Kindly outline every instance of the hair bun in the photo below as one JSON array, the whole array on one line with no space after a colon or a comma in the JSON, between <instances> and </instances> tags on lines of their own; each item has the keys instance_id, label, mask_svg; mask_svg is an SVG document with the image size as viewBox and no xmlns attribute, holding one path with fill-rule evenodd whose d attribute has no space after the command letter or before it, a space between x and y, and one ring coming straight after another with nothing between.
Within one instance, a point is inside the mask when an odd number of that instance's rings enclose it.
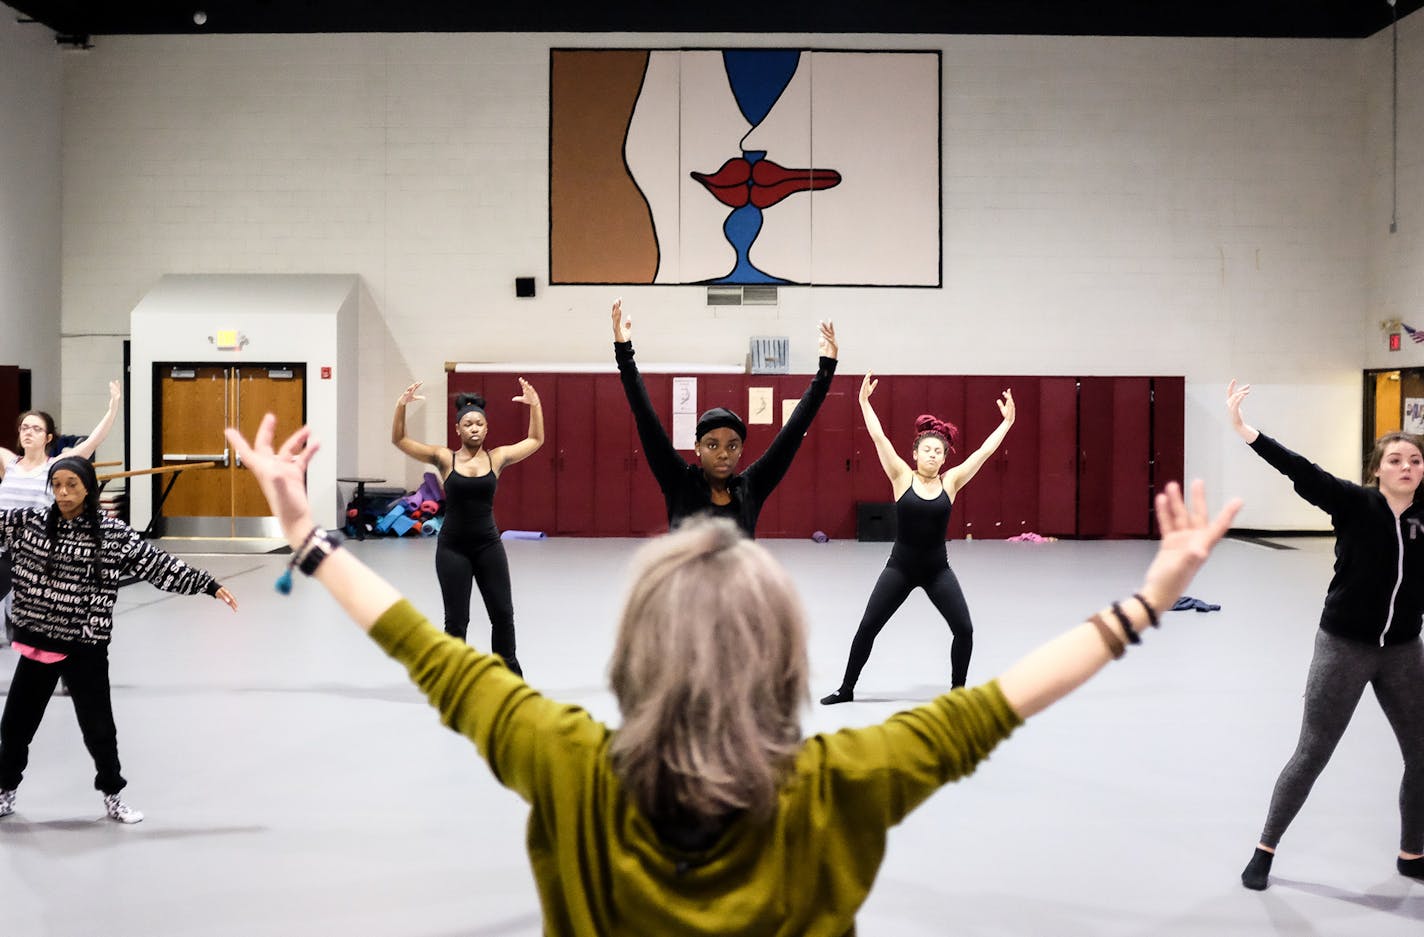
<instances>
[{"instance_id":1,"label":"hair bun","mask_svg":"<svg viewBox=\"0 0 1424 937\"><path fill-rule=\"evenodd\" d=\"M931 433L945 437L948 452L954 452L958 442L960 433L958 427L954 424L940 419L931 414L922 414L915 419L915 432L917 437L922 434Z\"/></svg>"},{"instance_id":2,"label":"hair bun","mask_svg":"<svg viewBox=\"0 0 1424 937\"><path fill-rule=\"evenodd\" d=\"M457 410L469 406L475 406L482 410L486 409L486 400L481 394L475 393L460 393L456 398L455 404Z\"/></svg>"}]
</instances>

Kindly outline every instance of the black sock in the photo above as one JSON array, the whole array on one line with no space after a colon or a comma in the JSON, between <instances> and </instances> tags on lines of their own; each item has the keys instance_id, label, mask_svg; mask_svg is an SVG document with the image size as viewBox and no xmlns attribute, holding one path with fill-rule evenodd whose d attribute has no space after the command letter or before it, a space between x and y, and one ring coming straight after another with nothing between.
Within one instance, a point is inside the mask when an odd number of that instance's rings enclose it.
<instances>
[{"instance_id":1,"label":"black sock","mask_svg":"<svg viewBox=\"0 0 1424 937\"><path fill-rule=\"evenodd\" d=\"M854 694L852 689L848 689L843 687L822 698L820 702L824 705L832 705L840 703L850 702L854 700Z\"/></svg>"},{"instance_id":2,"label":"black sock","mask_svg":"<svg viewBox=\"0 0 1424 937\"><path fill-rule=\"evenodd\" d=\"M1244 887L1254 890L1265 890L1268 886L1269 873L1274 855L1273 853L1257 847L1251 859L1243 871L1241 877Z\"/></svg>"},{"instance_id":3,"label":"black sock","mask_svg":"<svg viewBox=\"0 0 1424 937\"><path fill-rule=\"evenodd\" d=\"M1400 856L1397 860L1397 867L1400 874L1417 879L1424 880L1424 856L1416 858L1406 859Z\"/></svg>"}]
</instances>

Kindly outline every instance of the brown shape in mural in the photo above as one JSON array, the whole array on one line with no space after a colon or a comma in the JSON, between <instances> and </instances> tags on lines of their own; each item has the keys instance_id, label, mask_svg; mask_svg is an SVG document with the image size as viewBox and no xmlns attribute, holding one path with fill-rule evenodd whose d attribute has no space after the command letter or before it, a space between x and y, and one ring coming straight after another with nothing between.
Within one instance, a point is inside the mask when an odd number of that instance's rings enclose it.
<instances>
[{"instance_id":1,"label":"brown shape in mural","mask_svg":"<svg viewBox=\"0 0 1424 937\"><path fill-rule=\"evenodd\" d=\"M558 50L551 52L550 225L550 283L652 283L659 267L658 247L649 205L629 172L623 155L626 135L641 88L649 57L646 51Z\"/></svg>"}]
</instances>

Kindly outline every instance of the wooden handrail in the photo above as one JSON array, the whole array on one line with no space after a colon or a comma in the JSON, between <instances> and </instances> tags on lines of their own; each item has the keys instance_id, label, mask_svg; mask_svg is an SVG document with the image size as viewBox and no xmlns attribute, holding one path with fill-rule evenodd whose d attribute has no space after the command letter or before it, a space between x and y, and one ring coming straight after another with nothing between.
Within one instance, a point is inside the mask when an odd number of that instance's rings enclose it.
<instances>
[{"instance_id":1,"label":"wooden handrail","mask_svg":"<svg viewBox=\"0 0 1424 937\"><path fill-rule=\"evenodd\" d=\"M169 474L189 469L201 469L215 467L219 464L213 460L203 462L187 463L165 466L155 468L134 470L108 474L98 475L97 479L102 482L120 478L125 478L143 475L150 475Z\"/></svg>"}]
</instances>

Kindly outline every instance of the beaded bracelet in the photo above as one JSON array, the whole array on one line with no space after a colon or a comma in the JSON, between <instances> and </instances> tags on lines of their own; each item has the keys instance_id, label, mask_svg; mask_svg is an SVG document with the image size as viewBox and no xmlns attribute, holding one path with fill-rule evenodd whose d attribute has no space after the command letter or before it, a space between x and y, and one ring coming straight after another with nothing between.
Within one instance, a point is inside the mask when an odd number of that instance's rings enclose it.
<instances>
[{"instance_id":1,"label":"beaded bracelet","mask_svg":"<svg viewBox=\"0 0 1424 937\"><path fill-rule=\"evenodd\" d=\"M1130 620L1122 609L1118 601L1111 602L1111 610L1121 626L1128 641L1132 644L1137 644L1141 643L1141 638L1133 628Z\"/></svg>"},{"instance_id":2,"label":"beaded bracelet","mask_svg":"<svg viewBox=\"0 0 1424 937\"><path fill-rule=\"evenodd\" d=\"M1158 615L1155 610L1140 593L1133 593L1132 598L1138 601L1147 613L1151 627L1157 628L1161 627Z\"/></svg>"},{"instance_id":3,"label":"beaded bracelet","mask_svg":"<svg viewBox=\"0 0 1424 937\"><path fill-rule=\"evenodd\" d=\"M342 543L340 536L326 531L316 525L306 536L294 551L286 567L275 582L275 590L284 595L290 594L292 587L292 572L294 568L309 576L313 574L319 564Z\"/></svg>"},{"instance_id":4,"label":"beaded bracelet","mask_svg":"<svg viewBox=\"0 0 1424 937\"><path fill-rule=\"evenodd\" d=\"M1094 613L1088 620L1096 627L1101 637L1114 659L1120 659L1125 652L1125 644L1115 635L1110 627L1102 617L1100 613Z\"/></svg>"}]
</instances>

